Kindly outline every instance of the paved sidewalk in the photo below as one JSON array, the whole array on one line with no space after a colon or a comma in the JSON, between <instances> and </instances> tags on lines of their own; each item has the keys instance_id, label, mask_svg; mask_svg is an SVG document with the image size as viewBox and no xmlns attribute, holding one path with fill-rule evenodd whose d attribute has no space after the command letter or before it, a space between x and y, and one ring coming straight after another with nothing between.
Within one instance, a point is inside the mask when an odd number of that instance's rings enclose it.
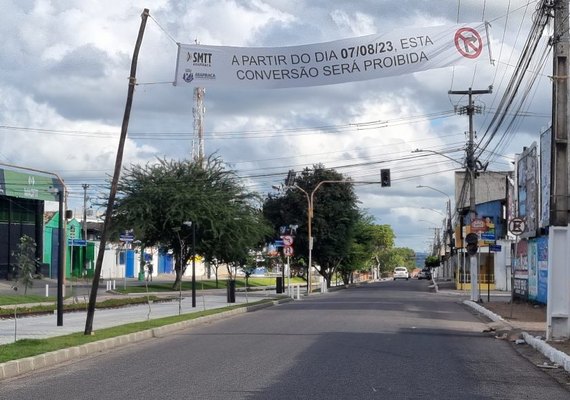
<instances>
[{"instance_id":1,"label":"paved sidewalk","mask_svg":"<svg viewBox=\"0 0 570 400\"><path fill-rule=\"evenodd\" d=\"M436 282L434 287L438 294L456 297L468 306L484 315L496 324L491 328L496 330L498 335L514 341L520 339L540 352L556 364L570 372L570 341L546 342L546 336L547 325L546 318L546 306L534 305L524 302L511 302L511 296L510 292L491 291L488 296L486 292L481 294L482 303L470 301L470 292L455 289L453 282L445 282Z\"/></svg>"},{"instance_id":2,"label":"paved sidewalk","mask_svg":"<svg viewBox=\"0 0 570 400\"><path fill-rule=\"evenodd\" d=\"M95 311L93 326L93 331L134 322L138 322L170 316L178 315L180 311L184 314L210 309L221 308L233 305L250 303L268 298L275 298L275 291L259 292L236 292L236 303L227 303L227 295L209 294L205 295L199 294L196 298L196 308L192 308L192 303L190 293L183 293L182 301L175 300L171 301L151 303L150 307L145 304L112 309L100 309ZM57 326L57 314L40 316L5 319L0 319L0 344L7 344L22 339L40 339L84 331L86 318L86 311L76 311L63 313L63 326Z\"/></svg>"}]
</instances>

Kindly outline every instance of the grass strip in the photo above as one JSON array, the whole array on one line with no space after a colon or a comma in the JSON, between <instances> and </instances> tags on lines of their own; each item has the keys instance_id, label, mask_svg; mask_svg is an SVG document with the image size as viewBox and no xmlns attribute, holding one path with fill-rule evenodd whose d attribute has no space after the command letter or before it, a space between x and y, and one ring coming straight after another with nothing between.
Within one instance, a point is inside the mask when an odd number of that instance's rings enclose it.
<instances>
[{"instance_id":1,"label":"grass strip","mask_svg":"<svg viewBox=\"0 0 570 400\"><path fill-rule=\"evenodd\" d=\"M97 309L122 307L132 305L146 304L148 301L153 302L159 300L163 301L172 300L172 298L165 299L154 296L142 297L108 299L97 303L96 306ZM17 315L20 316L24 316L27 314L35 314L45 312L53 312L56 308L56 304L41 304L43 305L17 307L16 310L12 307L0 308L0 317L13 317L15 310ZM87 307L87 303L76 303L74 304L63 304L63 311L85 310Z\"/></svg>"},{"instance_id":2,"label":"grass strip","mask_svg":"<svg viewBox=\"0 0 570 400\"><path fill-rule=\"evenodd\" d=\"M37 295L0 295L0 306L5 305L11 305L31 303L50 302L55 302L56 298L52 296L48 297Z\"/></svg>"},{"instance_id":3,"label":"grass strip","mask_svg":"<svg viewBox=\"0 0 570 400\"><path fill-rule=\"evenodd\" d=\"M217 286L215 280L198 280L196 283L196 287L197 291L215 289L227 289L227 280L219 280ZM248 280L248 288L271 286L276 284L276 278L255 277ZM162 282L158 283L148 282L148 289L149 292L168 292L177 291L177 289L173 289L173 282ZM116 287L115 291L119 293L145 293L147 289L145 285L132 285L125 288ZM192 281L183 280L182 285L182 292L191 291L192 287ZM306 282L301 278L296 277L291 279L291 284L306 284ZM236 279L236 288L245 288L245 279Z\"/></svg>"},{"instance_id":4,"label":"grass strip","mask_svg":"<svg viewBox=\"0 0 570 400\"><path fill-rule=\"evenodd\" d=\"M97 341L155 328L180 322L220 313L233 309L242 308L274 301L271 299L264 299L259 301L246 304L242 304L172 316L132 323L115 327L107 328L96 331L94 335L85 335L81 332L66 335L43 339L22 339L10 344L0 345L0 363L33 356L66 348L73 347Z\"/></svg>"}]
</instances>

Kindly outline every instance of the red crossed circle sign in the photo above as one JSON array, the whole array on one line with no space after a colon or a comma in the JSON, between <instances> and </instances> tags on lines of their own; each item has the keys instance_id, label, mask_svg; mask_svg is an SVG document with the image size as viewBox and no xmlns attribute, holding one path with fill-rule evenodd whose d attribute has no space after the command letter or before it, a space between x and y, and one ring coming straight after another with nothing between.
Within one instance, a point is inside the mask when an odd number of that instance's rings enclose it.
<instances>
[{"instance_id":1,"label":"red crossed circle sign","mask_svg":"<svg viewBox=\"0 0 570 400\"><path fill-rule=\"evenodd\" d=\"M456 48L462 56L472 59L477 58L481 54L483 47L483 42L480 35L475 29L466 27L458 30L455 34L454 41Z\"/></svg>"}]
</instances>

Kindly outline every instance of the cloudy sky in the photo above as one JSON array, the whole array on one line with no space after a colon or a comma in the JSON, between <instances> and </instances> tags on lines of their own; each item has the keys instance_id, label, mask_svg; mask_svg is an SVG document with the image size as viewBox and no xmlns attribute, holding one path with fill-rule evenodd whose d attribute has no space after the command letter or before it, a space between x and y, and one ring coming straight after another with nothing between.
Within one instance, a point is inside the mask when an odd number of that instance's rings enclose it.
<instances>
[{"instance_id":1,"label":"cloudy sky","mask_svg":"<svg viewBox=\"0 0 570 400\"><path fill-rule=\"evenodd\" d=\"M266 194L283 181L289 169L298 171L319 162L358 181L378 182L380 168L391 168L392 186L356 185L361 205L382 224L390 224L396 233L396 245L424 252L431 242L435 228L440 226L448 197L454 198L453 171L462 169L468 119L454 113L455 107L467 105L467 97L447 94L449 90L486 89L493 84L493 93L474 97L483 112L475 117L476 139L481 140L500 102L529 33L537 1L519 0L358 0L349 2L333 0L156 0L151 1L103 0L3 0L0 36L0 162L55 172L65 180L70 192L70 208L81 211L83 195L82 184L90 184L86 194L92 199L104 192L105 179L112 174L125 105L130 64L143 9L151 10L139 56L136 88L123 164L144 163L160 158L179 159L191 157L193 132L193 89L173 86L178 43L227 46L273 47L305 45L407 29L413 34L425 27L489 21L493 66L487 59L465 66L449 67L391 77L332 85L271 90L258 89L206 88L204 129L206 154L216 153L243 178L250 189ZM483 157L491 162L489 170L511 170L515 154L539 139L540 132L549 124L551 61L530 67L536 80L509 129L500 128L497 141L488 146ZM418 148L429 152L411 153Z\"/></svg>"}]
</instances>

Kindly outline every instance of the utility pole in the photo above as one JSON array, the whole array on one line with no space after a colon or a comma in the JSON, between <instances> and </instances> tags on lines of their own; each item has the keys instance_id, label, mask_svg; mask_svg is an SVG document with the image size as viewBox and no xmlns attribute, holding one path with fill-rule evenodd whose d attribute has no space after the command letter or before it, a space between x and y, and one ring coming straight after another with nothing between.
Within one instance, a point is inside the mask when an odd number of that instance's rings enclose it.
<instances>
[{"instance_id":1,"label":"utility pole","mask_svg":"<svg viewBox=\"0 0 570 400\"><path fill-rule=\"evenodd\" d=\"M570 304L568 297L570 274L569 258L570 254L569 244L570 240L568 209L569 162L568 157L568 110L569 104L568 89L570 45L568 0L554 0L552 4L554 19L554 28L552 40L553 50L553 67L552 120L551 174L550 189L551 193L550 204L550 224L548 241L549 259L547 302L547 340L565 340L570 338Z\"/></svg>"},{"instance_id":2,"label":"utility pole","mask_svg":"<svg viewBox=\"0 0 570 400\"><path fill-rule=\"evenodd\" d=\"M82 184L82 187L84 191L83 202L83 239L87 241L87 224L86 226L87 211L86 207L87 203L87 188L89 188L89 184Z\"/></svg>"},{"instance_id":3,"label":"utility pole","mask_svg":"<svg viewBox=\"0 0 570 400\"><path fill-rule=\"evenodd\" d=\"M473 90L470 88L466 91L449 91L448 94L461 95L468 95L468 105L459 108L459 115L467 114L469 119L469 139L466 150L466 171L465 178L469 180L470 196L469 208L470 214L470 219L471 223L477 216L476 209L475 181L478 168L478 164L474 154L475 152L474 140L473 117L474 113L481 113L481 107L476 107L473 103L473 95L488 94L493 92L491 86L486 90ZM470 255L470 262L471 288L471 301L480 302L480 297L478 279L479 270L476 255Z\"/></svg>"},{"instance_id":4,"label":"utility pole","mask_svg":"<svg viewBox=\"0 0 570 400\"><path fill-rule=\"evenodd\" d=\"M569 13L567 0L556 0L554 7L553 58L553 95L552 118L552 144L551 193L550 224L556 226L568 226L568 119L568 69L569 46L568 19Z\"/></svg>"},{"instance_id":5,"label":"utility pole","mask_svg":"<svg viewBox=\"0 0 570 400\"><path fill-rule=\"evenodd\" d=\"M84 190L83 203L83 240L87 241L87 224L86 220L87 216L87 208L86 210L87 202L87 188L90 186L87 184L82 184L83 192ZM87 261L87 246L86 243L84 248L83 255L83 273L86 273L87 269L88 262Z\"/></svg>"},{"instance_id":6,"label":"utility pole","mask_svg":"<svg viewBox=\"0 0 570 400\"><path fill-rule=\"evenodd\" d=\"M93 330L93 322L95 310L98 289L107 239L109 235L109 230L113 208L118 186L122 164L124 150L128 129L136 82L136 74L139 51L141 46L146 24L149 14L149 9L145 8L141 15L141 22L133 54L129 79L127 97L121 130L121 132L112 181L108 199L103 229L100 240L100 244L96 262L94 274L87 312L84 334L91 335Z\"/></svg>"}]
</instances>

